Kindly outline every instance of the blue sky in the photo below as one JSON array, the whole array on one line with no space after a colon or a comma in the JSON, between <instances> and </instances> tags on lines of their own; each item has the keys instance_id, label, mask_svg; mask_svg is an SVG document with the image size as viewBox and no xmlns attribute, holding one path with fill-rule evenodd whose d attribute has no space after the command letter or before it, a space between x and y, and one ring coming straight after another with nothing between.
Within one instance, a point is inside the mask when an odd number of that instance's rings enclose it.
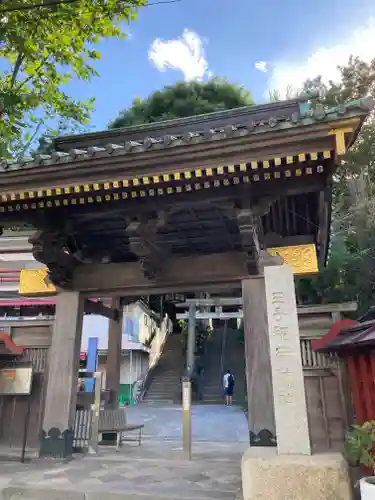
<instances>
[{"instance_id":1,"label":"blue sky","mask_svg":"<svg viewBox=\"0 0 375 500\"><path fill-rule=\"evenodd\" d=\"M277 88L283 93L288 83L297 87L307 77L321 73L327 78L335 78L335 64L345 62L351 52L368 60L375 56L375 0L314 0L309 2L298 0L264 0L257 2L250 0L183 0L179 3L151 6L140 11L136 20L125 28L131 36L123 41L107 40L98 45L103 57L97 65L100 76L90 83L72 82L69 91L72 96L78 98L96 96L96 109L92 116L91 130L103 130L120 110L129 106L134 97L146 97L153 91L183 79L204 79L213 74L243 85L252 92L254 98L258 103L265 100L268 88Z\"/></svg>"}]
</instances>

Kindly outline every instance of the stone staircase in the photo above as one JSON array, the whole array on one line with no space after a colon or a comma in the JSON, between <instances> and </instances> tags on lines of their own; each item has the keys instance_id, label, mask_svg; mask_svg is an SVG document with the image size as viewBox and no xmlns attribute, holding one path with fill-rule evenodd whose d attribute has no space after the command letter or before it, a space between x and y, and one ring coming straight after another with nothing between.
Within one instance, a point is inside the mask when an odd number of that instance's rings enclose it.
<instances>
[{"instance_id":1,"label":"stone staircase","mask_svg":"<svg viewBox=\"0 0 375 500\"><path fill-rule=\"evenodd\" d=\"M244 345L238 342L239 332L233 329L223 327L214 330L212 339L207 345L207 349L205 359L205 366L202 383L203 389L203 398L202 403L207 404L212 404L223 403L224 399L223 392L222 380L224 373L227 369L231 370L235 378L235 388L233 400L233 404L243 404L245 400L245 366Z\"/></svg>"},{"instance_id":2,"label":"stone staircase","mask_svg":"<svg viewBox=\"0 0 375 500\"><path fill-rule=\"evenodd\" d=\"M181 402L181 379L183 375L185 362L182 350L181 335L177 333L173 333L169 337L165 345L157 365L153 371L151 382L143 401L150 403L161 403L168 404Z\"/></svg>"}]
</instances>

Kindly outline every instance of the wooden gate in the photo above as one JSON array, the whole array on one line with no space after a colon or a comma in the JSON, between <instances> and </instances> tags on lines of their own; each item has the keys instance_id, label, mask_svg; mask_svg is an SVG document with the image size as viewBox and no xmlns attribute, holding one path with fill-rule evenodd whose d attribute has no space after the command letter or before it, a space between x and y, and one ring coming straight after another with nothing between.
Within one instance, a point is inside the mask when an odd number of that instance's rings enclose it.
<instances>
[{"instance_id":1,"label":"wooden gate","mask_svg":"<svg viewBox=\"0 0 375 500\"><path fill-rule=\"evenodd\" d=\"M344 396L344 386L345 380L342 366L335 355L325 355L314 351L311 346L311 339L301 339L301 354L303 366L308 414L310 432L312 448L314 452L322 452L330 450L342 451L344 434L348 423L347 410L347 403Z\"/></svg>"}]
</instances>

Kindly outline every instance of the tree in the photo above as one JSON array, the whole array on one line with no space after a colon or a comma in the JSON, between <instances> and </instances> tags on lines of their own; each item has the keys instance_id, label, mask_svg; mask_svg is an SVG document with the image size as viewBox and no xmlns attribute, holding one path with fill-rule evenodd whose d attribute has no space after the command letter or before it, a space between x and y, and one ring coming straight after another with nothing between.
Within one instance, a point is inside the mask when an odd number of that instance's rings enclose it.
<instances>
[{"instance_id":1,"label":"tree","mask_svg":"<svg viewBox=\"0 0 375 500\"><path fill-rule=\"evenodd\" d=\"M136 98L130 108L121 112L117 118L110 123L109 128L117 128L132 125L137 125L155 122L177 118L187 117L221 110L230 109L254 104L250 93L243 88L230 83L226 80L214 78L207 82L182 82L155 92L145 99Z\"/></svg>"},{"instance_id":2,"label":"tree","mask_svg":"<svg viewBox=\"0 0 375 500\"><path fill-rule=\"evenodd\" d=\"M0 124L0 155L6 157L26 151L40 133L54 133L53 127L63 129L68 127L87 124L94 99L85 101L75 100L66 93L65 85L75 77L89 82L97 73L93 64L102 56L97 49L98 42L104 38L123 38L127 35L122 31L120 23L124 21L129 22L135 18L136 8L146 4L144 0L80 0L72 3L63 3L51 8L43 7L7 12L2 15L0 6L0 57L5 63L6 69L0 76L1 117ZM35 0L18 0L20 5L32 4ZM51 124L51 117L58 117Z\"/></svg>"},{"instance_id":3,"label":"tree","mask_svg":"<svg viewBox=\"0 0 375 500\"><path fill-rule=\"evenodd\" d=\"M327 267L315 278L304 278L298 281L297 290L299 299L301 303L334 302L358 300L360 312L367 310L373 304L375 287L375 136L375 118L371 116L363 127L355 144L349 152L335 174L333 194L333 207L331 231L331 249ZM340 81L325 84L320 76L305 82L302 92L320 92L324 104L331 106L370 95L375 98L375 59L368 64L358 58L351 57L347 66L340 68Z\"/></svg>"}]
</instances>

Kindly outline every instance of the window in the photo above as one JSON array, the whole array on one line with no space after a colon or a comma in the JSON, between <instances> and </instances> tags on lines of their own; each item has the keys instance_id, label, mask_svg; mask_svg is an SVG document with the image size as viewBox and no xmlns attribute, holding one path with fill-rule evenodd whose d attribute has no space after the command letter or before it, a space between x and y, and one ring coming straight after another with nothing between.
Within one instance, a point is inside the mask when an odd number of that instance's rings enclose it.
<instances>
[{"instance_id":1,"label":"window","mask_svg":"<svg viewBox=\"0 0 375 500\"><path fill-rule=\"evenodd\" d=\"M148 316L146 315L144 315L144 323L147 327L148 323Z\"/></svg>"}]
</instances>

